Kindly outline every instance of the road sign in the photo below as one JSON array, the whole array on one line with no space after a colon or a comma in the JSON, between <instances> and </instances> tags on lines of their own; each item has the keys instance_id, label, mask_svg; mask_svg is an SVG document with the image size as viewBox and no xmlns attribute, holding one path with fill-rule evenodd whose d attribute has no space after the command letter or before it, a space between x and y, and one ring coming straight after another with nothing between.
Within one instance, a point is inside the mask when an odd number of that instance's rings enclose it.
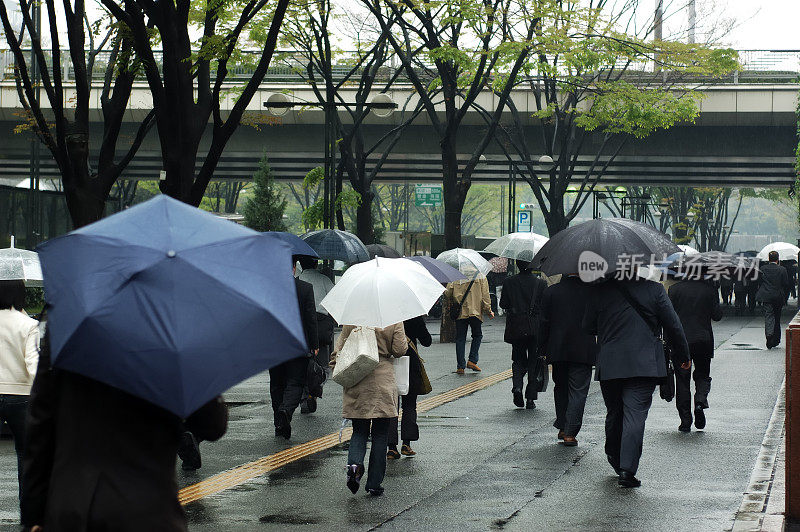
<instances>
[{"instance_id":1,"label":"road sign","mask_svg":"<svg viewBox=\"0 0 800 532\"><path fill-rule=\"evenodd\" d=\"M532 210L517 210L517 232L532 232Z\"/></svg>"},{"instance_id":2,"label":"road sign","mask_svg":"<svg viewBox=\"0 0 800 532\"><path fill-rule=\"evenodd\" d=\"M415 205L418 207L438 207L442 205L442 185L434 184L415 184Z\"/></svg>"}]
</instances>

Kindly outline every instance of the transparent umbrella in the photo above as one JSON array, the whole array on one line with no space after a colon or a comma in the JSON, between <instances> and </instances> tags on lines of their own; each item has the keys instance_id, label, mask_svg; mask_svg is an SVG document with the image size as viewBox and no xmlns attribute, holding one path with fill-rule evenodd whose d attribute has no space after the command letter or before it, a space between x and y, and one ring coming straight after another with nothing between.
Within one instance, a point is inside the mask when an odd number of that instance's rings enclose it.
<instances>
[{"instance_id":1,"label":"transparent umbrella","mask_svg":"<svg viewBox=\"0 0 800 532\"><path fill-rule=\"evenodd\" d=\"M507 234L495 240L486 247L484 251L492 253L501 257L526 261L531 261L533 257L549 239L545 236L534 233L526 232L516 232Z\"/></svg>"},{"instance_id":2,"label":"transparent umbrella","mask_svg":"<svg viewBox=\"0 0 800 532\"><path fill-rule=\"evenodd\" d=\"M14 248L12 239L11 248L0 249L0 280L23 280L26 286L42 286L42 274L38 254L35 252L22 249Z\"/></svg>"},{"instance_id":3,"label":"transparent umbrella","mask_svg":"<svg viewBox=\"0 0 800 532\"><path fill-rule=\"evenodd\" d=\"M455 248L443 252L435 258L440 261L444 262L457 269L463 274L469 278L478 277L476 278L485 277L491 270L493 266L476 251L471 249Z\"/></svg>"},{"instance_id":4,"label":"transparent umbrella","mask_svg":"<svg viewBox=\"0 0 800 532\"><path fill-rule=\"evenodd\" d=\"M774 242L767 245L758 253L757 258L763 261L768 261L769 252L774 251L778 252L780 261L789 260L797 260L800 248L790 243L784 242Z\"/></svg>"}]
</instances>

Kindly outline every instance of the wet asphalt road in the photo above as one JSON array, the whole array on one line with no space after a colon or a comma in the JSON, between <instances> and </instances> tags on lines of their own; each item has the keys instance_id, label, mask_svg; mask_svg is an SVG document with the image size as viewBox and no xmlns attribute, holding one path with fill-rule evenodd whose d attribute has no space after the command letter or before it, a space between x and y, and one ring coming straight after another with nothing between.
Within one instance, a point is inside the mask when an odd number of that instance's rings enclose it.
<instances>
[{"instance_id":1,"label":"wet asphalt road","mask_svg":"<svg viewBox=\"0 0 800 532\"><path fill-rule=\"evenodd\" d=\"M515 409L511 403L510 379L420 415L421 440L413 446L419 455L388 463L385 496L373 499L362 492L354 496L343 486L347 443L289 464L259 478L186 506L191 530L366 530L379 527L391 530L484 530L488 529L531 530L719 530L730 529L745 490L784 374L783 349L763 350L762 319L730 317L714 325L718 349L712 365L713 382L706 431L678 434L675 406L654 397L639 475L644 485L637 490L620 490L603 454L603 406L598 383L592 385L578 447L566 448L557 444L551 389L541 395L535 410ZM265 374L232 389L226 396L233 405L228 433L220 442L202 444L203 468L190 474L178 470L179 485L186 486L225 470L340 429L341 388L330 382L316 414L294 415L292 440L274 438ZM479 374L455 375L454 344L436 344L422 352L436 394L510 368L510 346L503 343L501 319L485 326ZM11 441L0 441L0 528L12 530L17 519L15 463ZM428 326L438 333L436 323Z\"/></svg>"}]
</instances>

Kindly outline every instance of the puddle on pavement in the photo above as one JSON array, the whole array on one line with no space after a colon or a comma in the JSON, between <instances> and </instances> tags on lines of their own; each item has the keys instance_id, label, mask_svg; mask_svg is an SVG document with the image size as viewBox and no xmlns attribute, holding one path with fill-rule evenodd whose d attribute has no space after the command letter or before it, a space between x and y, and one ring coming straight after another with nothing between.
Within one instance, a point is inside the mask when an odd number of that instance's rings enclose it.
<instances>
[{"instance_id":1,"label":"puddle on pavement","mask_svg":"<svg viewBox=\"0 0 800 532\"><path fill-rule=\"evenodd\" d=\"M732 343L728 350L762 350L762 348L753 344L747 343Z\"/></svg>"},{"instance_id":2,"label":"puddle on pavement","mask_svg":"<svg viewBox=\"0 0 800 532\"><path fill-rule=\"evenodd\" d=\"M319 523L319 518L310 516L282 514L272 514L258 518L261 523L285 524L292 525L310 525Z\"/></svg>"}]
</instances>

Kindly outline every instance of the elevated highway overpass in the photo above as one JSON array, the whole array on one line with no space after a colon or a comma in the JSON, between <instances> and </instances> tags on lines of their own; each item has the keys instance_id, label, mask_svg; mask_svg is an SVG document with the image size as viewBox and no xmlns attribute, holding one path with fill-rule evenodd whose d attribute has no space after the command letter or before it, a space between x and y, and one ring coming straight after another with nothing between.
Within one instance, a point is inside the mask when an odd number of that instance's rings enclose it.
<instances>
[{"instance_id":1,"label":"elevated highway overpass","mask_svg":"<svg viewBox=\"0 0 800 532\"><path fill-rule=\"evenodd\" d=\"M700 103L700 116L693 124L682 124L640 140L630 139L606 173L603 182L609 184L727 186L741 187L788 186L795 181L794 152L797 145L797 110L799 85L787 78L778 83L741 83L749 77L742 76L737 82L698 87L704 97ZM293 102L315 102L313 94L305 84L271 81L263 84L248 108L248 121L259 127L241 126L231 140L217 170L217 179L249 180L262 154L266 153L279 179L301 179L310 169L323 164L323 112L312 106L295 108L278 117L271 115L264 105L273 94L284 93ZM378 176L379 181L402 182L406 180L432 182L441 179L438 140L424 113L407 129ZM0 81L0 131L4 140L0 145L0 178L25 180L29 173L29 136L12 132L20 120L21 111L13 81ZM410 87L400 85L387 92L401 109L386 118L369 116L364 126L367 138L377 139L403 120L402 107L414 105L415 97ZM123 177L131 179L157 179L161 166L158 138L152 131ZM477 169L473 179L486 182L508 180L510 168L508 161L496 144L491 144L486 153L486 162ZM151 108L150 97L146 85L135 86L124 132L132 138L135 126ZM464 162L485 127L476 112L469 114L459 133L459 151ZM526 138L538 140L537 126L529 117L536 109L531 90L517 89L512 96L522 115L528 118ZM586 171L600 140L598 135L589 143L576 171L580 175ZM59 177L54 163L44 148L41 166L42 178ZM96 141L100 139L99 101L94 101L94 115L98 125L91 137ZM487 92L478 99L482 106L491 107L495 96ZM345 101L355 100L355 89L346 89L342 96ZM229 98L223 107L228 109L233 102Z\"/></svg>"}]
</instances>

